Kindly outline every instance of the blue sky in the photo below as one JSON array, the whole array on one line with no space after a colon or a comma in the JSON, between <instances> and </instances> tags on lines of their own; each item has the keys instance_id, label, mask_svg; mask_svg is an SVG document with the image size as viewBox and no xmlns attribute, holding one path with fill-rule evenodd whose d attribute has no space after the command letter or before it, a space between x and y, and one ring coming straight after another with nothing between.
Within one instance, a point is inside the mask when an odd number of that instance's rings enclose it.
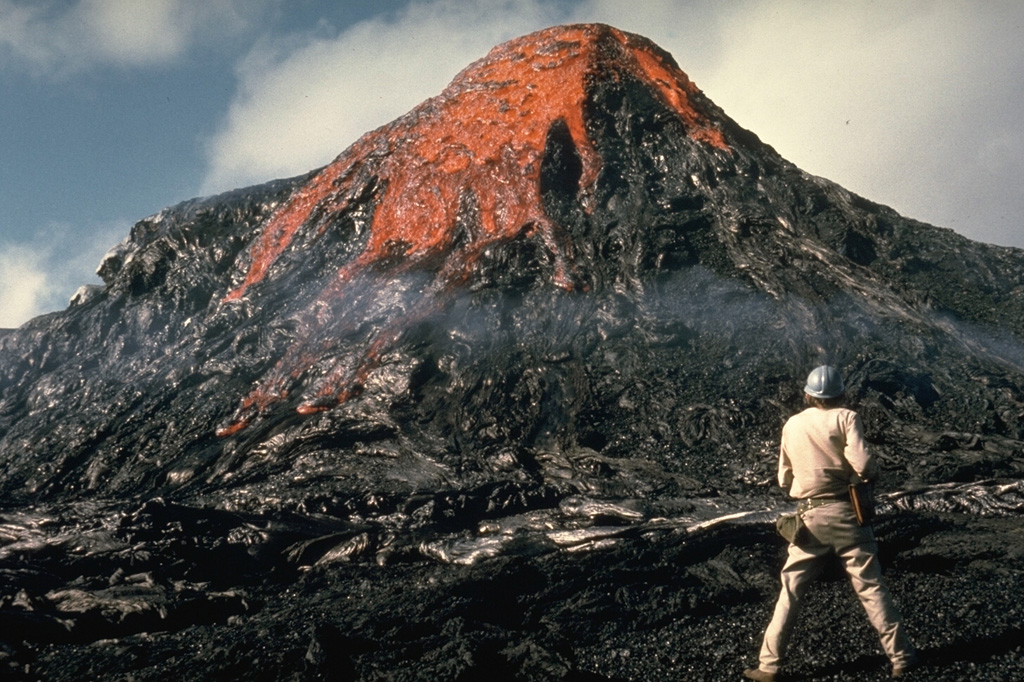
<instances>
[{"instance_id":1,"label":"blue sky","mask_svg":"<svg viewBox=\"0 0 1024 682\"><path fill-rule=\"evenodd\" d=\"M500 42L553 24L596 20L647 36L669 51L699 87L736 120L800 167L909 216L991 243L1024 248L1024 130L1020 122L1024 93L1024 2L928 0L823 2L812 0L383 0L332 2L308 0L0 0L0 327L15 327L35 315L63 308L79 285L99 282L94 272L104 253L127 235L133 223L180 201L304 172L329 162L363 133L389 121L441 90L456 73Z\"/></svg>"}]
</instances>

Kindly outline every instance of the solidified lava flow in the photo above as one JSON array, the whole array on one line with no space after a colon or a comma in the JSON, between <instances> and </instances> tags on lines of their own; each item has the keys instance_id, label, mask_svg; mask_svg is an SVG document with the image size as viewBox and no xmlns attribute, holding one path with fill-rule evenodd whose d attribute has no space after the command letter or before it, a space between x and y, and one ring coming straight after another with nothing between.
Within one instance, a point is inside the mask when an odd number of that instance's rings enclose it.
<instances>
[{"instance_id":1,"label":"solidified lava flow","mask_svg":"<svg viewBox=\"0 0 1024 682\"><path fill-rule=\"evenodd\" d=\"M644 82L679 117L691 138L726 151L729 145L715 123L692 102L698 90L667 54L645 39L601 24L553 27L501 45L460 73L440 95L424 102L403 117L364 136L296 192L271 216L250 256L249 270L240 285L226 295L225 301L237 300L263 279L303 225L313 225L320 235L347 209L374 187L376 206L363 252L340 268L305 315L303 334L259 385L246 397L232 421L217 432L224 437L245 428L255 415L288 395L289 385L313 365L330 342L324 333L323 309L344 311L355 280L368 283L384 274L413 269L429 261L440 264L425 297L439 299L472 274L479 257L489 246L525 235L538 236L553 259L553 285L572 290L570 239L544 212L540 192L540 171L549 132L555 124L565 125L580 158L582 169L579 185L585 206L602 164L587 130L584 112L589 85L596 79L628 76ZM385 349L401 335L401 320L375 337L364 357L354 368L338 366L327 372L298 410L305 414L328 408L352 396ZM469 200L475 204L477 223L468 238L458 236L457 221ZM426 310L440 302L427 300L417 307ZM332 333L340 329L337 320L330 321Z\"/></svg>"}]
</instances>

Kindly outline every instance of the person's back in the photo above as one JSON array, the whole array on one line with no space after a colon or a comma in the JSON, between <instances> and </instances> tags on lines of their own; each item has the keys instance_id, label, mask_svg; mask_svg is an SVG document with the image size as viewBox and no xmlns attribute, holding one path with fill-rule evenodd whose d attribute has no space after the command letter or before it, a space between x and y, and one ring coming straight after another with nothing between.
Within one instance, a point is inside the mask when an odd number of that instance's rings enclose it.
<instances>
[{"instance_id":1,"label":"person's back","mask_svg":"<svg viewBox=\"0 0 1024 682\"><path fill-rule=\"evenodd\" d=\"M790 418L783 428L780 451L779 482L782 487L788 489L792 497L799 499L845 496L848 484L873 479L877 473L874 461L868 454L859 417L854 411L843 407L811 406Z\"/></svg>"}]
</instances>

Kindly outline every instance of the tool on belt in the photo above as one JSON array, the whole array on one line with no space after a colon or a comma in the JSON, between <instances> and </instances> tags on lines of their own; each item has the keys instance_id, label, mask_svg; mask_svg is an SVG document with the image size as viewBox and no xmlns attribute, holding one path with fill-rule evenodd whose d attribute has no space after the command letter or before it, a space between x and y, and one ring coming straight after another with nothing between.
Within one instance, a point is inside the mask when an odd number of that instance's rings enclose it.
<instances>
[{"instance_id":1,"label":"tool on belt","mask_svg":"<svg viewBox=\"0 0 1024 682\"><path fill-rule=\"evenodd\" d=\"M875 515L875 505L873 488L873 484L866 482L857 484L849 484L849 490L850 500L854 510L859 525L863 526L871 523Z\"/></svg>"}]
</instances>

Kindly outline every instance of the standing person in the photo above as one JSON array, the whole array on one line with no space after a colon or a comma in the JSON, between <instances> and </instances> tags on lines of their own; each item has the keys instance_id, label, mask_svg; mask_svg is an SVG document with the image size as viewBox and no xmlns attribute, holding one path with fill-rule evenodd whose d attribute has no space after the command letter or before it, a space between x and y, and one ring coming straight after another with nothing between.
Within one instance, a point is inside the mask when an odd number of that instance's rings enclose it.
<instances>
[{"instance_id":1,"label":"standing person","mask_svg":"<svg viewBox=\"0 0 1024 682\"><path fill-rule=\"evenodd\" d=\"M799 500L798 509L805 527L795 542L789 545L787 559L781 573L781 591L771 620L765 632L758 667L745 670L744 677L761 682L773 682L776 678L807 587L820 574L831 553L839 557L893 667L892 677L900 677L917 663L916 652L906 636L900 615L882 579L875 538L870 525L859 525L849 494L849 484L873 480L877 473L877 465L866 449L860 418L855 412L842 406L845 387L841 374L832 366L819 366L810 373L804 391L805 409L788 420L782 431L778 477L781 487L789 489L790 496Z\"/></svg>"}]
</instances>

